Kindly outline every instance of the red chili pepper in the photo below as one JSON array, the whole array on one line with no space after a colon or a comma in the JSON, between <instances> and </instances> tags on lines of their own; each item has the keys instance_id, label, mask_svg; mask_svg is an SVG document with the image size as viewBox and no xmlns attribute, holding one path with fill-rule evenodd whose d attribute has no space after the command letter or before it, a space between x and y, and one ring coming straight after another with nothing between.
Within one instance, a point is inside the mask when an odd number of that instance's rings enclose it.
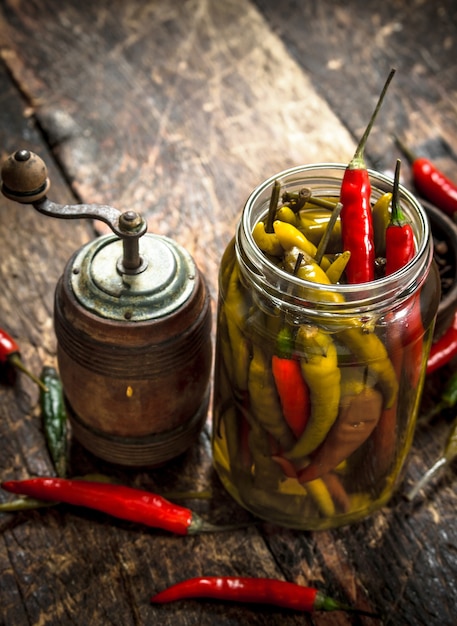
<instances>
[{"instance_id":1,"label":"red chili pepper","mask_svg":"<svg viewBox=\"0 0 457 626\"><path fill-rule=\"evenodd\" d=\"M373 613L353 608L325 595L316 588L302 586L294 583L275 579L264 578L228 577L197 577L184 580L153 596L150 601L155 604L165 603L192 598L208 598L227 601L268 604L293 610L310 612L318 610L330 611L339 610L354 612L362 615L377 616Z\"/></svg>"},{"instance_id":2,"label":"red chili pepper","mask_svg":"<svg viewBox=\"0 0 457 626\"><path fill-rule=\"evenodd\" d=\"M457 312L451 325L443 335L432 345L427 365L426 371L427 375L442 367L457 355Z\"/></svg>"},{"instance_id":3,"label":"red chili pepper","mask_svg":"<svg viewBox=\"0 0 457 626\"><path fill-rule=\"evenodd\" d=\"M374 111L366 129L358 145L353 157L345 171L341 187L340 200L342 204L341 221L343 249L350 251L351 256L345 270L348 282L354 284L367 282L374 280L375 262L374 234L373 230L371 206L371 186L364 158L365 145L375 120L395 71L391 70L381 93Z\"/></svg>"},{"instance_id":4,"label":"red chili pepper","mask_svg":"<svg viewBox=\"0 0 457 626\"><path fill-rule=\"evenodd\" d=\"M424 157L418 157L406 146L397 138L395 138L397 144L400 149L406 156L412 167L412 173L414 184L417 190L423 197L431 202L440 209L451 216L457 213L457 184L452 181L442 172L428 159Z\"/></svg>"},{"instance_id":5,"label":"red chili pepper","mask_svg":"<svg viewBox=\"0 0 457 626\"><path fill-rule=\"evenodd\" d=\"M309 389L303 378L299 361L292 357L293 340L289 329L285 327L278 333L277 346L278 354L272 356L272 371L285 420L296 437L298 438L303 432L309 417Z\"/></svg>"},{"instance_id":6,"label":"red chili pepper","mask_svg":"<svg viewBox=\"0 0 457 626\"><path fill-rule=\"evenodd\" d=\"M400 160L397 160L393 190L392 203L391 219L386 231L386 261L385 274L389 275L402 268L410 261L414 258L415 252L414 233L402 210L399 200L399 190Z\"/></svg>"},{"instance_id":7,"label":"red chili pepper","mask_svg":"<svg viewBox=\"0 0 457 626\"><path fill-rule=\"evenodd\" d=\"M23 372L40 387L44 391L48 390L42 381L27 369L21 359L18 345L12 337L4 330L0 328L0 363L9 364Z\"/></svg>"},{"instance_id":8,"label":"red chili pepper","mask_svg":"<svg viewBox=\"0 0 457 626\"><path fill-rule=\"evenodd\" d=\"M215 526L204 521L195 513L189 509L172 503L159 495L146 491L110 483L59 478L35 478L24 480L12 480L1 483L1 487L7 491L45 501L61 502L77 506L81 506L104 512L117 518L143 524L151 527L160 528L181 535L189 535L199 533L233 529L237 526Z\"/></svg>"},{"instance_id":9,"label":"red chili pepper","mask_svg":"<svg viewBox=\"0 0 457 626\"><path fill-rule=\"evenodd\" d=\"M416 252L413 231L402 210L399 199L400 160L397 160L393 187L391 219L386 231L386 265L385 272L387 276L401 269L414 258ZM420 305L420 294L413 296L408 315L404 317L402 328L402 341L405 348L405 366L411 377L413 388L417 385L421 370L424 328L423 328Z\"/></svg>"}]
</instances>

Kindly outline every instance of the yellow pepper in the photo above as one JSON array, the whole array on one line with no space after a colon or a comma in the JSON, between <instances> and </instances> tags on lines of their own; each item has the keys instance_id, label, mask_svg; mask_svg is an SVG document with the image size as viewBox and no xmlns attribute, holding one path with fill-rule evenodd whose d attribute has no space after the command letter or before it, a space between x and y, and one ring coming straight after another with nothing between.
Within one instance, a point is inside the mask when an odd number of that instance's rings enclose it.
<instances>
[{"instance_id":1,"label":"yellow pepper","mask_svg":"<svg viewBox=\"0 0 457 626\"><path fill-rule=\"evenodd\" d=\"M385 236L386 230L390 222L392 193L390 192L385 192L375 203L372 210L372 217L374 236L374 241L375 253L377 257L385 257Z\"/></svg>"},{"instance_id":2,"label":"yellow pepper","mask_svg":"<svg viewBox=\"0 0 457 626\"><path fill-rule=\"evenodd\" d=\"M296 345L298 354L302 355L300 361L302 373L310 391L310 416L305 430L292 449L284 455L290 459L301 459L309 454L322 443L338 415L340 396L340 370L338 366L337 351L331 336L316 327L309 327L301 326L297 332Z\"/></svg>"},{"instance_id":3,"label":"yellow pepper","mask_svg":"<svg viewBox=\"0 0 457 626\"><path fill-rule=\"evenodd\" d=\"M323 516L329 518L335 515L335 506L330 493L326 485L322 479L318 478L307 483L306 488L309 494L314 501L320 512Z\"/></svg>"},{"instance_id":4,"label":"yellow pepper","mask_svg":"<svg viewBox=\"0 0 457 626\"><path fill-rule=\"evenodd\" d=\"M289 223L295 226L299 226L299 219L296 213L288 206L284 205L278 209L276 215L276 219L284 222Z\"/></svg>"},{"instance_id":5,"label":"yellow pepper","mask_svg":"<svg viewBox=\"0 0 457 626\"><path fill-rule=\"evenodd\" d=\"M292 274L295 270L295 275L303 280L318 284L327 285L331 285L331 282L323 268L313 261L313 259L306 254L303 254L303 259L298 269L295 268L299 252L299 249L292 249L284 254L284 267ZM342 295L334 291L323 291L318 294L323 301L328 302L345 302ZM306 298L308 293L315 293L315 289L310 290L303 286L301 292L302 297ZM329 266L329 261L327 261Z\"/></svg>"},{"instance_id":6,"label":"yellow pepper","mask_svg":"<svg viewBox=\"0 0 457 626\"><path fill-rule=\"evenodd\" d=\"M314 257L317 251L317 247L310 241L306 238L304 234L291 224L276 219L273 224L274 231L284 250L287 250L296 247L310 256Z\"/></svg>"},{"instance_id":7,"label":"yellow pepper","mask_svg":"<svg viewBox=\"0 0 457 626\"><path fill-rule=\"evenodd\" d=\"M259 221L255 226L252 232L253 239L259 248L268 255L281 257L284 251L282 246L276 234L266 232L264 222Z\"/></svg>"},{"instance_id":8,"label":"yellow pepper","mask_svg":"<svg viewBox=\"0 0 457 626\"><path fill-rule=\"evenodd\" d=\"M326 271L326 275L332 284L337 284L343 274L352 253L348 250L343 252L339 255L336 258L330 266Z\"/></svg>"}]
</instances>

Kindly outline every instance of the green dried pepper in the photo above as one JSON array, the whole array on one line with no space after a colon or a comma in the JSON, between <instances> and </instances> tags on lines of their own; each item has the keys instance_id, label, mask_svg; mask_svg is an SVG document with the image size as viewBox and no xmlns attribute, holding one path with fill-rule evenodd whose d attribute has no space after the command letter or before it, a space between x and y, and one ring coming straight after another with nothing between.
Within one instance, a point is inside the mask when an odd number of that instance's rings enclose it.
<instances>
[{"instance_id":1,"label":"green dried pepper","mask_svg":"<svg viewBox=\"0 0 457 626\"><path fill-rule=\"evenodd\" d=\"M44 366L40 375L40 379L46 387L47 391L41 391L40 396L41 411L43 427L47 445L58 477L65 477L66 473L67 455L67 417L62 384L59 376L55 368L50 366Z\"/></svg>"}]
</instances>

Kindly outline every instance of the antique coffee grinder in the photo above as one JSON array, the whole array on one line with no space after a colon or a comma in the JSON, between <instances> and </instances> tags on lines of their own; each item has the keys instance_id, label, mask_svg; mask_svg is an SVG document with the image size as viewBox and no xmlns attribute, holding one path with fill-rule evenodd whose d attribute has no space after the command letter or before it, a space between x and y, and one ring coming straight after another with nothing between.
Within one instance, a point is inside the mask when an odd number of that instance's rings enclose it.
<instances>
[{"instance_id":1,"label":"antique coffee grinder","mask_svg":"<svg viewBox=\"0 0 457 626\"><path fill-rule=\"evenodd\" d=\"M59 205L46 198L50 186L45 163L36 154L21 149L9 156L2 168L2 192L8 198L34 207L39 213L58 218L89 218L101 220L114 232L95 239L82 247L70 258L56 287L54 314L58 364L66 398L73 435L92 453L105 460L129 466L153 466L161 464L185 451L199 434L206 419L210 392L211 349L211 313L210 300L205 281L188 252L171 239L146 232L146 221L134 211L121 212L108 205Z\"/></svg>"}]
</instances>

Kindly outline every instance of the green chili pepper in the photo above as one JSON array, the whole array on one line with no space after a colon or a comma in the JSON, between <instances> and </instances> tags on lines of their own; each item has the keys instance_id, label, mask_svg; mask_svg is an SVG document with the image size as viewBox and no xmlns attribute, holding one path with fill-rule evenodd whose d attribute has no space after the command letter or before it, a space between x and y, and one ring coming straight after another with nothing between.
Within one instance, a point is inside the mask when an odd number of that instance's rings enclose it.
<instances>
[{"instance_id":1,"label":"green chili pepper","mask_svg":"<svg viewBox=\"0 0 457 626\"><path fill-rule=\"evenodd\" d=\"M430 480L442 468L450 464L457 456L457 419L452 423L450 432L442 454L432 467L428 470L413 488L407 495L408 500L413 500L417 494Z\"/></svg>"},{"instance_id":2,"label":"green chili pepper","mask_svg":"<svg viewBox=\"0 0 457 626\"><path fill-rule=\"evenodd\" d=\"M59 477L65 477L66 473L67 453L67 417L62 384L59 376L55 368L48 366L44 366L41 373L40 379L46 387L47 391L41 390L40 395L40 399L43 428L47 444L56 472Z\"/></svg>"},{"instance_id":3,"label":"green chili pepper","mask_svg":"<svg viewBox=\"0 0 457 626\"><path fill-rule=\"evenodd\" d=\"M300 363L303 376L309 388L311 410L305 430L292 449L284 455L290 459L299 459L305 457L319 446L325 438L337 417L340 398L340 370L338 366L337 350L331 337L316 327L309 327L303 326L298 329L296 341L297 353L302 356Z\"/></svg>"},{"instance_id":4,"label":"green chili pepper","mask_svg":"<svg viewBox=\"0 0 457 626\"><path fill-rule=\"evenodd\" d=\"M249 358L249 346L242 332L247 316L247 305L239 287L239 272L237 264L235 263L228 282L226 298L224 305L225 309L228 334L232 351L232 355L233 373L236 386L240 390L247 390L247 378Z\"/></svg>"}]
</instances>

